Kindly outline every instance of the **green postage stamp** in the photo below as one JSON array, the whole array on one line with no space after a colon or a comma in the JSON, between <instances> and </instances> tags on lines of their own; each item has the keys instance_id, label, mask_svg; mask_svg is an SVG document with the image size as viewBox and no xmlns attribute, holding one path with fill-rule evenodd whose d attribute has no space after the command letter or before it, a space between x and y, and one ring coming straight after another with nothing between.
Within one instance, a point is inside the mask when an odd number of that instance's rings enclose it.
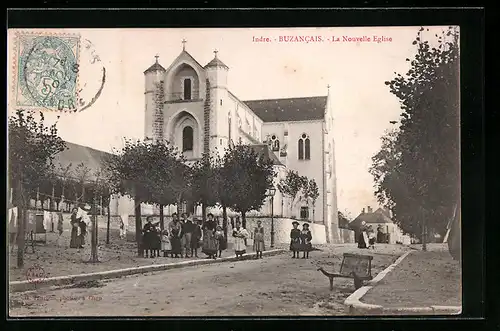
<instances>
[{"instance_id":1,"label":"green postage stamp","mask_svg":"<svg viewBox=\"0 0 500 331\"><path fill-rule=\"evenodd\" d=\"M17 32L15 40L14 65L14 94L15 106L27 109L61 111L77 111L80 44L80 36L76 34L64 34L45 32Z\"/></svg>"}]
</instances>

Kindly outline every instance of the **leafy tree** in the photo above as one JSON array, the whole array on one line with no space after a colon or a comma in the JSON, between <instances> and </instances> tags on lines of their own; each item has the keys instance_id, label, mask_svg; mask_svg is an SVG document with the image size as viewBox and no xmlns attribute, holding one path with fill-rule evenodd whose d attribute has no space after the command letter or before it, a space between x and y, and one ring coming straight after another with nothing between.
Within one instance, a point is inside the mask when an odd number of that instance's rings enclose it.
<instances>
[{"instance_id":1,"label":"leafy tree","mask_svg":"<svg viewBox=\"0 0 500 331\"><path fill-rule=\"evenodd\" d=\"M182 194L189 190L191 186L191 172L189 167L184 164L185 161L181 153L173 146L166 142L157 142L151 146L157 156L151 164L151 179L153 179L152 186L152 200L160 206L160 226L162 231L164 228L164 206L169 205L180 204L182 200Z\"/></svg>"},{"instance_id":2,"label":"leafy tree","mask_svg":"<svg viewBox=\"0 0 500 331\"><path fill-rule=\"evenodd\" d=\"M22 268L24 264L23 254L25 242L24 237L29 199L29 192L33 192L41 183L52 175L54 167L53 161L56 155L66 148L65 142L58 136L57 126L57 122L49 126L45 126L43 113L41 113L38 121L35 119L33 111L16 110L16 115L9 118L8 129L8 167L9 187L13 187L15 191L15 204L19 209L18 217L17 244L18 248L17 261L17 267Z\"/></svg>"},{"instance_id":3,"label":"leafy tree","mask_svg":"<svg viewBox=\"0 0 500 331\"><path fill-rule=\"evenodd\" d=\"M305 191L304 195L306 196L308 200L310 199L312 200L313 214L313 221L315 218L315 205L317 200L319 196L319 189L317 184L315 180L314 179L310 179L305 186Z\"/></svg>"},{"instance_id":4,"label":"leafy tree","mask_svg":"<svg viewBox=\"0 0 500 331\"><path fill-rule=\"evenodd\" d=\"M221 169L221 176L224 182L225 193L225 197L229 206L234 210L242 214L242 226L246 227L246 213L253 210L259 210L265 202L267 190L273 186L273 180L276 175L273 167L273 163L271 159L259 154L250 145L243 145L241 143L227 149L223 159L223 166Z\"/></svg>"},{"instance_id":5,"label":"leafy tree","mask_svg":"<svg viewBox=\"0 0 500 331\"><path fill-rule=\"evenodd\" d=\"M76 166L75 170L75 174L78 185L79 186L81 190L79 194L81 194L77 197L76 201L80 201L83 203L87 202L85 194L86 192L85 188L92 171L85 163L81 162Z\"/></svg>"},{"instance_id":6,"label":"leafy tree","mask_svg":"<svg viewBox=\"0 0 500 331\"><path fill-rule=\"evenodd\" d=\"M191 198L194 203L202 205L203 222L206 220L206 207L214 206L219 202L218 191L218 181L220 178L218 168L219 164L217 158L213 155L203 155L202 159L196 162L191 168Z\"/></svg>"},{"instance_id":7,"label":"leafy tree","mask_svg":"<svg viewBox=\"0 0 500 331\"><path fill-rule=\"evenodd\" d=\"M168 142L160 141L151 142L147 141L135 141L127 140L123 149L110 156L104 161L107 174L107 180L110 184L112 191L118 193L132 197L135 201L136 233L136 240L138 244L138 255L142 256L141 239L142 224L141 211L141 203L147 203L164 205L179 201L182 194L185 190L184 185L184 177L187 172L186 168L182 163L182 157L175 147L171 146Z\"/></svg>"},{"instance_id":8,"label":"leafy tree","mask_svg":"<svg viewBox=\"0 0 500 331\"><path fill-rule=\"evenodd\" d=\"M402 111L399 130L386 135L383 139L382 150L373 158L374 164L371 171L376 183L376 195L380 202L392 209L397 223L402 227L403 231L421 236L425 249L426 235L429 230L444 234L446 225L459 198L459 59L458 30L450 27L440 36L436 35L438 44L433 48L428 40L423 40L423 27L419 31L413 44L418 48L413 60L407 59L412 66L404 77L400 73L391 81L386 82L391 91L400 101Z\"/></svg>"},{"instance_id":9,"label":"leafy tree","mask_svg":"<svg viewBox=\"0 0 500 331\"><path fill-rule=\"evenodd\" d=\"M300 176L297 171L292 170L288 170L284 179L281 179L278 183L277 187L280 192L285 196L289 197L290 201L289 202L290 212L293 212L293 207L295 206L298 194L308 182L306 178Z\"/></svg>"}]
</instances>

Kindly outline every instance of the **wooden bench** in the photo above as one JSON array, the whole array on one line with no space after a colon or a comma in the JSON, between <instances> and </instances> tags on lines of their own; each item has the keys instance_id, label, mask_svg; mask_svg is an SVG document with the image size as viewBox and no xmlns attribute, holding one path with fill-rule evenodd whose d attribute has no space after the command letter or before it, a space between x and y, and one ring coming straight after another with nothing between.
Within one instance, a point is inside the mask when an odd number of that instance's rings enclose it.
<instances>
[{"instance_id":1,"label":"wooden bench","mask_svg":"<svg viewBox=\"0 0 500 331\"><path fill-rule=\"evenodd\" d=\"M321 271L324 275L328 277L330 282L330 290L333 291L333 278L353 278L354 282L355 290L363 286L363 281L370 280L373 278L371 274L371 262L374 256L346 253L344 253L342 262L339 273L330 273L326 271L320 266L317 271Z\"/></svg>"}]
</instances>

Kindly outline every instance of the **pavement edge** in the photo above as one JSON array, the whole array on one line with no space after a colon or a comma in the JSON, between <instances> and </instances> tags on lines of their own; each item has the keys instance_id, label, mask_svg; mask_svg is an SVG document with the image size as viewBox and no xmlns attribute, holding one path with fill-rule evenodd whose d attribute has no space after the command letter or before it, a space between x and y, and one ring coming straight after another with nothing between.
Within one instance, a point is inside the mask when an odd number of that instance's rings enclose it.
<instances>
[{"instance_id":1,"label":"pavement edge","mask_svg":"<svg viewBox=\"0 0 500 331\"><path fill-rule=\"evenodd\" d=\"M207 259L193 260L164 264L159 264L137 267L121 269L84 274L61 276L27 281L15 281L9 283L10 292L21 292L37 290L43 287L57 286L57 287L70 285L86 281L109 279L115 278L119 278L136 274L154 272L193 266L214 264L235 261L240 261L234 256L215 259ZM273 249L262 253L263 256L269 256L278 255L286 252L286 249ZM257 253L249 253L243 256L243 260L248 260L254 258Z\"/></svg>"},{"instance_id":2,"label":"pavement edge","mask_svg":"<svg viewBox=\"0 0 500 331\"><path fill-rule=\"evenodd\" d=\"M462 306L438 306L436 305L428 307L404 307L390 308L361 302L360 299L408 256L413 251L408 251L402 255L392 264L377 275L374 279L367 283L368 285L360 288L350 295L344 302L348 315L457 315L461 314Z\"/></svg>"}]
</instances>

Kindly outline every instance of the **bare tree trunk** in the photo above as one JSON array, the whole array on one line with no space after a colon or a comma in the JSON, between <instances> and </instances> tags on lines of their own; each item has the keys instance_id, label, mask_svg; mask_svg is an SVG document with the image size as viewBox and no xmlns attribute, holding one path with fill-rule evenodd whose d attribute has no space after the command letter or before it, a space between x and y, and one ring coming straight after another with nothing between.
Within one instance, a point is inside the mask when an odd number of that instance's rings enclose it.
<instances>
[{"instance_id":1,"label":"bare tree trunk","mask_svg":"<svg viewBox=\"0 0 500 331\"><path fill-rule=\"evenodd\" d=\"M246 212L241 212L242 216L242 227L246 229Z\"/></svg>"},{"instance_id":2,"label":"bare tree trunk","mask_svg":"<svg viewBox=\"0 0 500 331\"><path fill-rule=\"evenodd\" d=\"M16 196L18 211L18 217L17 240L17 268L23 268L24 264L24 259L25 237L25 232L27 211L25 207L24 200L24 194L21 180L19 180L17 184L17 192Z\"/></svg>"},{"instance_id":3,"label":"bare tree trunk","mask_svg":"<svg viewBox=\"0 0 500 331\"><path fill-rule=\"evenodd\" d=\"M246 228L246 212L242 212L241 215L242 213L242 226L245 230ZM246 247L247 245L247 240L246 238L244 239L245 245Z\"/></svg>"},{"instance_id":4,"label":"bare tree trunk","mask_svg":"<svg viewBox=\"0 0 500 331\"><path fill-rule=\"evenodd\" d=\"M207 216L206 210L206 206L204 202L201 203L202 215L202 224L205 224Z\"/></svg>"},{"instance_id":5,"label":"bare tree trunk","mask_svg":"<svg viewBox=\"0 0 500 331\"><path fill-rule=\"evenodd\" d=\"M111 221L110 208L111 198L109 198L109 202L107 206L107 221L106 238L106 244L109 244L110 242L110 219Z\"/></svg>"},{"instance_id":6,"label":"bare tree trunk","mask_svg":"<svg viewBox=\"0 0 500 331\"><path fill-rule=\"evenodd\" d=\"M98 224L97 217L98 217L97 212L97 200L95 194L94 195L92 201L93 202L92 209L93 213L92 218L92 223L91 244L91 262L94 263L100 262L98 261L97 248Z\"/></svg>"},{"instance_id":7,"label":"bare tree trunk","mask_svg":"<svg viewBox=\"0 0 500 331\"><path fill-rule=\"evenodd\" d=\"M138 251L138 256L141 257L143 256L142 235L142 227L141 208L141 204L140 199L136 196L134 200L135 204L134 208L135 210L135 224L136 236L136 240Z\"/></svg>"},{"instance_id":8,"label":"bare tree trunk","mask_svg":"<svg viewBox=\"0 0 500 331\"><path fill-rule=\"evenodd\" d=\"M227 237L228 233L227 234L228 229L227 214L227 210L226 206L223 206L222 210L223 212L223 226L224 236L226 239L227 241Z\"/></svg>"},{"instance_id":9,"label":"bare tree trunk","mask_svg":"<svg viewBox=\"0 0 500 331\"><path fill-rule=\"evenodd\" d=\"M159 207L160 224L161 233L162 231L163 233L164 227L164 208L163 204L160 204Z\"/></svg>"}]
</instances>

